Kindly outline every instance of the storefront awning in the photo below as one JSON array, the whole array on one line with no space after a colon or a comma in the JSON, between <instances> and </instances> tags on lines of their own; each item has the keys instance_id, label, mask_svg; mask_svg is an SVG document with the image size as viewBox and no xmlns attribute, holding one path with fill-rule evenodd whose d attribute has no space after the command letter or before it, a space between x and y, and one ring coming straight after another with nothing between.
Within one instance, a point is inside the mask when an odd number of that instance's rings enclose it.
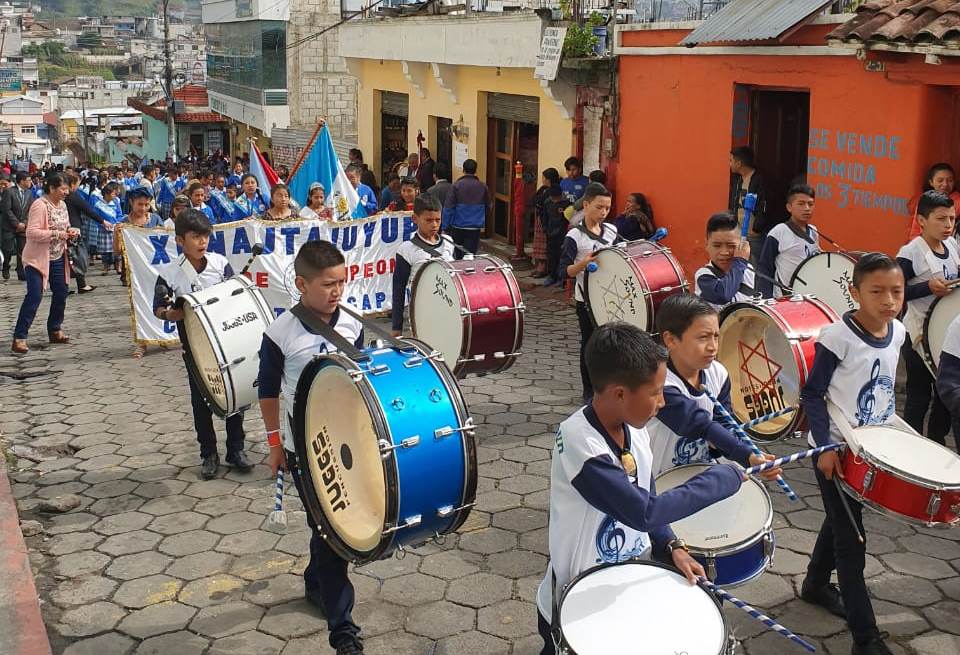
<instances>
[{"instance_id":1,"label":"storefront awning","mask_svg":"<svg viewBox=\"0 0 960 655\"><path fill-rule=\"evenodd\" d=\"M734 0L706 20L681 41L681 45L690 46L707 43L730 42L754 42L778 39L820 13L836 0Z\"/></svg>"}]
</instances>

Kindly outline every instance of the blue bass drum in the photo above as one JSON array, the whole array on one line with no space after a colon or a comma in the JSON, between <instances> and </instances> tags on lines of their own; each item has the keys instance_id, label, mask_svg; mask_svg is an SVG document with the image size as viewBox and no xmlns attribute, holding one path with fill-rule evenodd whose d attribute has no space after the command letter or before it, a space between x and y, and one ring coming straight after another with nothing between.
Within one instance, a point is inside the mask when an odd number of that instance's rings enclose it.
<instances>
[{"instance_id":1,"label":"blue bass drum","mask_svg":"<svg viewBox=\"0 0 960 655\"><path fill-rule=\"evenodd\" d=\"M407 546L414 546L457 530L464 523L476 499L477 463L472 421L457 383L448 369L424 343L408 339L409 351L376 344L361 351L368 358L357 363L339 353L319 356L306 366L299 380L294 407L294 440L306 497L305 504L332 549L345 559L359 564L376 560Z\"/></svg>"}]
</instances>

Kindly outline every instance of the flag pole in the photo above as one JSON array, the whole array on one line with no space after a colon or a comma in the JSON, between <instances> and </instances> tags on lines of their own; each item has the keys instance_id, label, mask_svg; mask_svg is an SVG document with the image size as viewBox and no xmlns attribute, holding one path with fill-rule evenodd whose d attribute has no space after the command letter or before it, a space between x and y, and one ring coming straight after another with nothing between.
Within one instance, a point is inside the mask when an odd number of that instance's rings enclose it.
<instances>
[{"instance_id":1,"label":"flag pole","mask_svg":"<svg viewBox=\"0 0 960 655\"><path fill-rule=\"evenodd\" d=\"M325 124L325 119L319 119L316 127L306 146L302 150L296 162L289 172L287 179L288 182L294 178L294 176L311 150L320 131Z\"/></svg>"}]
</instances>

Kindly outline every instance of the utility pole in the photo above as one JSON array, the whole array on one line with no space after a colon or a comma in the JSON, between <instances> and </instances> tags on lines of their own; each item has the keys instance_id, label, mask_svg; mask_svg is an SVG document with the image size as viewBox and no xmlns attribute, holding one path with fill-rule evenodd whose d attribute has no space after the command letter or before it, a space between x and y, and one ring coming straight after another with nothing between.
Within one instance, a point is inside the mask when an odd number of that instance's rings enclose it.
<instances>
[{"instance_id":1,"label":"utility pole","mask_svg":"<svg viewBox=\"0 0 960 655\"><path fill-rule=\"evenodd\" d=\"M80 131L82 139L84 152L85 156L89 159L87 128L87 117L85 109L85 93L82 92L77 95L61 95L59 98L75 100L79 99L81 103L82 122L80 127Z\"/></svg>"},{"instance_id":2,"label":"utility pole","mask_svg":"<svg viewBox=\"0 0 960 655\"><path fill-rule=\"evenodd\" d=\"M174 96L173 91L173 71L170 32L170 19L168 10L169 0L163 0L164 38L164 47L165 67L164 72L167 101L168 150L173 162L177 162L177 153Z\"/></svg>"}]
</instances>

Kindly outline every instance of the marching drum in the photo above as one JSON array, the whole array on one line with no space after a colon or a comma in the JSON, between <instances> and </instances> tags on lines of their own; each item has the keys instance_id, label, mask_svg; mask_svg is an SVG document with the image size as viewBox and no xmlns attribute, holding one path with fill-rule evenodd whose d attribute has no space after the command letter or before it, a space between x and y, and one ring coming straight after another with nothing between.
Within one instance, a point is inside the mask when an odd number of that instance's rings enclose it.
<instances>
[{"instance_id":1,"label":"marching drum","mask_svg":"<svg viewBox=\"0 0 960 655\"><path fill-rule=\"evenodd\" d=\"M795 294L805 295L810 294L825 303L840 316L849 311L858 309L859 305L853 298L850 290L852 286L854 268L860 257L860 253L836 252L821 252L806 259L797 268L792 277L789 284Z\"/></svg>"},{"instance_id":2,"label":"marching drum","mask_svg":"<svg viewBox=\"0 0 960 655\"><path fill-rule=\"evenodd\" d=\"M274 314L258 288L244 276L236 276L208 288L182 296L184 314L183 329L180 335L188 370L213 413L222 417L234 414L257 402L257 381L259 369L259 352L263 334L274 318Z\"/></svg>"},{"instance_id":3,"label":"marching drum","mask_svg":"<svg viewBox=\"0 0 960 655\"><path fill-rule=\"evenodd\" d=\"M406 546L414 546L457 530L467 518L476 496L477 464L472 423L458 385L448 369L436 361L440 356L419 342L408 339L409 351L376 344L360 351L368 358L357 363L338 353L318 356L300 374L294 407L294 439L305 491L305 504L333 550L346 559L359 564L375 560Z\"/></svg>"},{"instance_id":4,"label":"marching drum","mask_svg":"<svg viewBox=\"0 0 960 655\"><path fill-rule=\"evenodd\" d=\"M677 536L686 542L691 555L703 565L709 579L721 587L733 587L747 583L760 576L773 561L775 542L772 526L774 513L769 495L761 482L751 476L736 494L670 525ZM708 468L711 464L689 464L666 471L655 478L658 493L681 485Z\"/></svg>"},{"instance_id":5,"label":"marching drum","mask_svg":"<svg viewBox=\"0 0 960 655\"><path fill-rule=\"evenodd\" d=\"M585 272L584 287L584 298L594 324L599 326L614 321L625 321L648 332L655 331L655 314L662 301L671 295L688 291L688 285L682 268L669 249L650 241L640 240L625 243L598 250L595 259L597 270Z\"/></svg>"},{"instance_id":6,"label":"marching drum","mask_svg":"<svg viewBox=\"0 0 960 655\"><path fill-rule=\"evenodd\" d=\"M960 523L960 456L946 448L916 433L890 426L865 426L854 429L842 456L843 478L839 478L839 483L846 492L869 507L883 514L912 524L930 527L948 527Z\"/></svg>"},{"instance_id":7,"label":"marching drum","mask_svg":"<svg viewBox=\"0 0 960 655\"><path fill-rule=\"evenodd\" d=\"M956 290L947 295L936 299L929 309L923 324L922 346L925 362L932 373L936 377L948 327L954 318L960 315L960 291Z\"/></svg>"},{"instance_id":8,"label":"marching drum","mask_svg":"<svg viewBox=\"0 0 960 655\"><path fill-rule=\"evenodd\" d=\"M743 423L787 407L798 407L796 411L747 429L755 440L770 442L786 437L803 428L805 419L799 407L799 396L814 361L814 343L822 328L839 320L838 316L826 303L811 297L794 296L789 298L736 303L727 306L721 313L720 338L717 358L727 369L731 378L731 400L734 416Z\"/></svg>"},{"instance_id":9,"label":"marching drum","mask_svg":"<svg viewBox=\"0 0 960 655\"><path fill-rule=\"evenodd\" d=\"M691 585L688 580L674 569L652 561L631 560L617 564L605 564L589 569L573 579L563 592L558 608L561 641L559 652L574 655L605 655L626 649L653 655L683 653L687 655L727 655L733 652L728 635L728 630L718 601L701 585Z\"/></svg>"},{"instance_id":10,"label":"marching drum","mask_svg":"<svg viewBox=\"0 0 960 655\"><path fill-rule=\"evenodd\" d=\"M450 369L459 377L472 373L498 373L509 368L521 353L524 307L519 286L509 265L496 257L481 255L471 260L449 261L434 259L420 266L411 286L410 319L414 336L440 352Z\"/></svg>"}]
</instances>

